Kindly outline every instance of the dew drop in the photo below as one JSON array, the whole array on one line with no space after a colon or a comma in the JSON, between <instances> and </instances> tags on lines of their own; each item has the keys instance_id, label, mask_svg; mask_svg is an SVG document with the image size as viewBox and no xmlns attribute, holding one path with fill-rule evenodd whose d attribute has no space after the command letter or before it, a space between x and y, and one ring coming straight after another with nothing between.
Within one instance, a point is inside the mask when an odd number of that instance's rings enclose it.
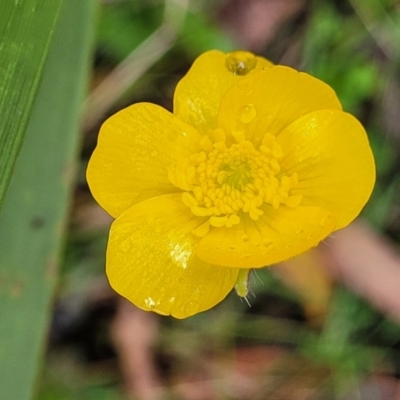
<instances>
[{"instance_id":1,"label":"dew drop","mask_svg":"<svg viewBox=\"0 0 400 400\"><path fill-rule=\"evenodd\" d=\"M311 158L311 164L314 165L318 164L320 161L320 154L318 153L316 154L314 154Z\"/></svg>"},{"instance_id":2,"label":"dew drop","mask_svg":"<svg viewBox=\"0 0 400 400\"><path fill-rule=\"evenodd\" d=\"M130 239L126 239L120 242L119 249L120 251L125 253L129 252L132 248L132 241Z\"/></svg>"},{"instance_id":3,"label":"dew drop","mask_svg":"<svg viewBox=\"0 0 400 400\"><path fill-rule=\"evenodd\" d=\"M189 301L191 302L187 302L183 307L183 311L186 316L189 316L195 314L199 309L199 304L195 301Z\"/></svg>"},{"instance_id":4,"label":"dew drop","mask_svg":"<svg viewBox=\"0 0 400 400\"><path fill-rule=\"evenodd\" d=\"M153 298L149 297L144 300L146 307L147 307L152 310L155 308L156 303Z\"/></svg>"},{"instance_id":5,"label":"dew drop","mask_svg":"<svg viewBox=\"0 0 400 400\"><path fill-rule=\"evenodd\" d=\"M146 218L146 222L151 225L155 223L155 218L152 216L147 216Z\"/></svg>"},{"instance_id":6,"label":"dew drop","mask_svg":"<svg viewBox=\"0 0 400 400\"><path fill-rule=\"evenodd\" d=\"M225 63L228 70L232 72L234 75L238 75L243 76L248 74L252 70L256 67L257 63L257 59L252 53L245 51L235 51L237 52L232 52L227 55Z\"/></svg>"},{"instance_id":7,"label":"dew drop","mask_svg":"<svg viewBox=\"0 0 400 400\"><path fill-rule=\"evenodd\" d=\"M266 250L273 250L274 248L275 247L273 242L269 240L263 240L263 244Z\"/></svg>"},{"instance_id":8,"label":"dew drop","mask_svg":"<svg viewBox=\"0 0 400 400\"><path fill-rule=\"evenodd\" d=\"M269 113L265 113L267 114L263 114L263 120L271 120L273 118L273 114Z\"/></svg>"},{"instance_id":9,"label":"dew drop","mask_svg":"<svg viewBox=\"0 0 400 400\"><path fill-rule=\"evenodd\" d=\"M238 112L237 113L237 117L242 123L247 124L251 123L255 118L257 114L257 112L253 104L248 104L239 108Z\"/></svg>"},{"instance_id":10,"label":"dew drop","mask_svg":"<svg viewBox=\"0 0 400 400\"><path fill-rule=\"evenodd\" d=\"M323 217L320 222L320 226L322 227L326 227L331 224L332 220L332 216L328 215L324 217Z\"/></svg>"}]
</instances>

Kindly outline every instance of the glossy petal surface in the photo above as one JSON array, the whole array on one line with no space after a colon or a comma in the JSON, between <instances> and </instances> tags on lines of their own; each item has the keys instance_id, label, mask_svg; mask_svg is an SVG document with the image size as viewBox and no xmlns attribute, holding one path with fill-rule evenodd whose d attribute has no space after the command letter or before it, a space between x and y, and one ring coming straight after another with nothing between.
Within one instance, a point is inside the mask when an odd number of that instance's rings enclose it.
<instances>
[{"instance_id":1,"label":"glossy petal surface","mask_svg":"<svg viewBox=\"0 0 400 400\"><path fill-rule=\"evenodd\" d=\"M112 225L107 253L107 273L111 286L120 294L142 309L180 318L184 318L213 307L225 297L233 287L239 270L212 265L198 259L196 252L197 241L190 232L201 223L202 219L194 216L187 207L183 205L180 194L162 196L139 203L121 215Z\"/></svg>"},{"instance_id":2,"label":"glossy petal surface","mask_svg":"<svg viewBox=\"0 0 400 400\"><path fill-rule=\"evenodd\" d=\"M293 257L310 249L334 231L347 225L356 217L370 196L375 180L375 164L365 131L355 118L343 112L336 94L328 85L309 75L284 66L274 66L266 60L245 51L226 53L210 51L200 56L177 86L174 97L174 114L152 104L142 103L129 107L110 118L101 129L98 145L90 161L87 176L94 197L116 220L112 225L107 253L107 273L111 286L120 294L144 310L185 318L212 307L224 299L233 287L241 297L248 293L248 269L272 265Z\"/></svg>"},{"instance_id":3,"label":"glossy petal surface","mask_svg":"<svg viewBox=\"0 0 400 400\"><path fill-rule=\"evenodd\" d=\"M289 126L279 134L277 141L285 150L285 157L281 162L282 170L290 173L296 171L300 182L292 194L303 194L302 205L323 207L331 212L337 221L336 230L349 224L359 213L369 198L375 182L375 166L373 157L365 131L359 122L349 114L336 111L323 110L311 113L299 119Z\"/></svg>"},{"instance_id":4,"label":"glossy petal surface","mask_svg":"<svg viewBox=\"0 0 400 400\"><path fill-rule=\"evenodd\" d=\"M205 134L210 130L216 128L216 120L221 100L227 90L235 83L243 79L245 75L238 75L233 73L227 68L226 60L228 55L219 51L213 50L205 53L197 58L188 72L180 81L176 88L174 96L174 114L184 121L192 125ZM262 69L271 67L273 64L261 57L254 56L257 63L247 76Z\"/></svg>"},{"instance_id":5,"label":"glossy petal surface","mask_svg":"<svg viewBox=\"0 0 400 400\"><path fill-rule=\"evenodd\" d=\"M327 85L321 81L309 75L284 66L274 66L267 69L250 74L237 83L228 90L222 100L217 123L227 132L244 131L247 137L254 143L258 143L265 133L277 134L288 125L300 117L314 110L327 109L341 110L341 105L334 91ZM246 118L249 108L253 111L250 118Z\"/></svg>"},{"instance_id":6,"label":"glossy petal surface","mask_svg":"<svg viewBox=\"0 0 400 400\"><path fill-rule=\"evenodd\" d=\"M221 265L246 268L257 268L270 265L288 259L308 250L317 244L331 233L335 226L335 220L329 211L316 207L298 207L293 209L283 206L279 208L278 212L271 207L266 206L262 208L264 213L258 221L253 221L248 218L234 229L222 228L213 230L205 237L201 241L197 249L198 256L204 261Z\"/></svg>"},{"instance_id":7,"label":"glossy petal surface","mask_svg":"<svg viewBox=\"0 0 400 400\"><path fill-rule=\"evenodd\" d=\"M160 195L178 191L167 178L167 168L173 162L198 151L199 133L192 127L186 124L161 107L147 103L139 103L122 110L108 119L103 125L100 132L97 146L90 160L87 172L87 179L93 195L99 204L114 217L118 216L137 202Z\"/></svg>"}]
</instances>

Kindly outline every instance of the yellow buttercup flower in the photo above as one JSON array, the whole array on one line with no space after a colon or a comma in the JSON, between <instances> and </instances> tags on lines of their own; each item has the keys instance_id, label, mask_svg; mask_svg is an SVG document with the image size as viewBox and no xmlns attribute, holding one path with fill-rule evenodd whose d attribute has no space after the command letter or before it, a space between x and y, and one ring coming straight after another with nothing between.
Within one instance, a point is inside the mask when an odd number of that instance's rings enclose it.
<instances>
[{"instance_id":1,"label":"yellow buttercup flower","mask_svg":"<svg viewBox=\"0 0 400 400\"><path fill-rule=\"evenodd\" d=\"M209 51L197 58L187 75L178 83L175 93L173 114L156 105L145 103L132 105L109 118L101 128L97 146L89 163L87 177L92 193L101 206L116 219L111 229L107 253L107 274L111 285L116 291L142 309L181 318L209 309L219 302L235 287L239 295L246 296L248 271L270 265L292 257L315 246L332 232L349 224L359 213L371 194L375 179L374 159L364 129L354 117L342 111L341 105L332 89L314 77L284 66L275 66L266 60L244 51L225 54L218 51Z\"/></svg>"}]
</instances>

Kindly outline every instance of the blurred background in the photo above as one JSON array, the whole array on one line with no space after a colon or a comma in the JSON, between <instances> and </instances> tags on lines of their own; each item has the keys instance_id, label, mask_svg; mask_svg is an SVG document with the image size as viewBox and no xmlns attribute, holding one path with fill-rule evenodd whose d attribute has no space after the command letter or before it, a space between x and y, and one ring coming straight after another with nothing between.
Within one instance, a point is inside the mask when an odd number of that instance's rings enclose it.
<instances>
[{"instance_id":1,"label":"blurred background","mask_svg":"<svg viewBox=\"0 0 400 400\"><path fill-rule=\"evenodd\" d=\"M398 250L400 235L400 2L393 0L101 0L96 13L91 77L82 117L79 154L69 210L59 265L56 292L47 315L50 320L35 386L34 400L153 400L157 399L198 400L400 400L400 258ZM354 113L367 129L376 160L378 177L373 195L359 219L343 230L335 233L312 251L282 264L254 272L250 281L250 306L233 293L214 309L185 320L177 320L141 311L120 298L110 289L104 273L106 244L111 219L93 200L85 179L87 162L96 144L99 127L106 118L120 109L135 102L150 101L171 110L174 88L198 54L209 49L231 50L246 49L270 59L273 63L288 65L307 72L325 81L334 88L346 111ZM39 230L43 221L36 219L33 226ZM75 22L69 20L65 30Z\"/></svg>"}]
</instances>

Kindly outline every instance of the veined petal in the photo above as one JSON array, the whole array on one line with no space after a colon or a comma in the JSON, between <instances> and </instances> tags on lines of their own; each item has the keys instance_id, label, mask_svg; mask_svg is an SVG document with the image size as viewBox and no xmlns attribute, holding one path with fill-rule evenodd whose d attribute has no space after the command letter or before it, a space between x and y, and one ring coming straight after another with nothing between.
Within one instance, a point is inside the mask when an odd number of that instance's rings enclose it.
<instances>
[{"instance_id":1,"label":"veined petal","mask_svg":"<svg viewBox=\"0 0 400 400\"><path fill-rule=\"evenodd\" d=\"M107 252L107 275L111 285L116 291L142 309L180 318L185 318L214 306L225 298L236 282L238 270L212 265L200 260L196 255L197 240L190 232L203 222L201 218L195 217L181 201L181 195L173 194L157 197L137 204L121 215L112 225Z\"/></svg>"},{"instance_id":2,"label":"veined petal","mask_svg":"<svg viewBox=\"0 0 400 400\"><path fill-rule=\"evenodd\" d=\"M370 196L375 182L375 167L373 155L364 128L354 117L347 113L330 110L322 110L313 112L297 120L280 133L277 140L284 150L285 157L281 162L282 171L290 174L295 171L298 175L299 182L292 194L303 194L302 205L322 207L330 211L337 221L336 230L347 225L358 215Z\"/></svg>"},{"instance_id":3,"label":"veined petal","mask_svg":"<svg viewBox=\"0 0 400 400\"><path fill-rule=\"evenodd\" d=\"M149 198L168 193L176 192L177 188L170 183L167 176L167 169L170 164L200 150L199 144L200 134L192 127L179 120L176 116L159 106L147 103L138 103L122 110L108 119L101 128L98 140L98 144L89 162L87 173L87 178L92 194L100 205L115 218L136 203Z\"/></svg>"},{"instance_id":4,"label":"veined petal","mask_svg":"<svg viewBox=\"0 0 400 400\"><path fill-rule=\"evenodd\" d=\"M253 221L248 218L242 223L234 228L221 228L213 230L201 240L197 250L198 257L206 262L238 268L259 268L280 262L295 256L315 246L332 232L335 226L335 220L329 211L316 207L299 207L292 209L281 205L277 211L268 205L261 208L264 213L257 221Z\"/></svg>"},{"instance_id":5,"label":"veined petal","mask_svg":"<svg viewBox=\"0 0 400 400\"><path fill-rule=\"evenodd\" d=\"M263 136L267 133L275 135L298 118L314 110L327 109L342 110L341 105L334 91L327 85L321 81L305 73L283 66L274 66L267 69L250 74L230 88L222 99L217 124L227 132L244 131L246 137L256 143L262 140Z\"/></svg>"},{"instance_id":6,"label":"veined petal","mask_svg":"<svg viewBox=\"0 0 400 400\"><path fill-rule=\"evenodd\" d=\"M254 59L254 67L247 73L250 75L262 69L271 67L273 64L261 57L255 56L247 52L237 52L225 54L219 51L214 50L201 54L195 61L185 77L181 79L176 88L174 96L174 114L184 121L196 127L200 132L205 133L216 128L216 120L221 100L226 91L235 83L243 79L245 75L235 74L228 68L230 55L243 53Z\"/></svg>"}]
</instances>

